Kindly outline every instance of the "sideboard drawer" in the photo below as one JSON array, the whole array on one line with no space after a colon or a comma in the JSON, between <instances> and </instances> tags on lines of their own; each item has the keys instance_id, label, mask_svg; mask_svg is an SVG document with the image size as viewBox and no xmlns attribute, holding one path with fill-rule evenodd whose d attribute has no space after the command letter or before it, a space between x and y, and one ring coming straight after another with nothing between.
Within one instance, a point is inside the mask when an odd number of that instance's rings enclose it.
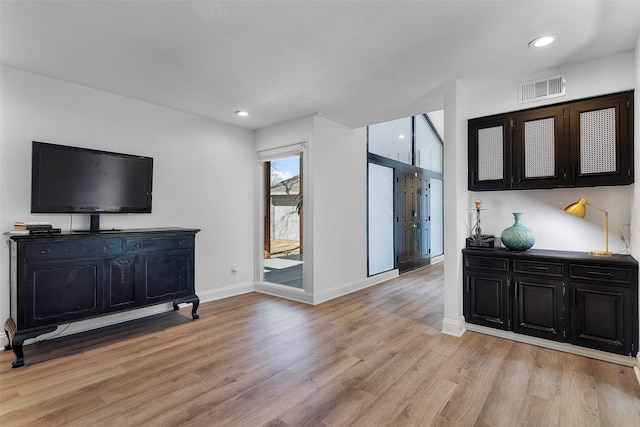
<instances>
[{"instance_id":1,"label":"sideboard drawer","mask_svg":"<svg viewBox=\"0 0 640 427\"><path fill-rule=\"evenodd\" d=\"M563 263L557 263L541 261L534 261L515 259L514 261L513 269L515 273L519 273L557 277L563 277L564 274Z\"/></svg>"},{"instance_id":2,"label":"sideboard drawer","mask_svg":"<svg viewBox=\"0 0 640 427\"><path fill-rule=\"evenodd\" d=\"M98 240L84 242L80 241L66 242L46 241L24 245L24 254L27 262L36 261L43 261L49 259L57 259L109 255L117 255L123 253L123 241L119 239Z\"/></svg>"},{"instance_id":3,"label":"sideboard drawer","mask_svg":"<svg viewBox=\"0 0 640 427\"><path fill-rule=\"evenodd\" d=\"M570 264L570 279L584 279L593 281L623 283L631 283L632 277L632 273L631 269L623 268L616 268L577 264Z\"/></svg>"},{"instance_id":4,"label":"sideboard drawer","mask_svg":"<svg viewBox=\"0 0 640 427\"><path fill-rule=\"evenodd\" d=\"M180 249L190 249L194 247L194 237L181 235L183 236L179 236L162 238L142 239L131 239L126 241L126 250L131 253L153 251L171 250Z\"/></svg>"},{"instance_id":5,"label":"sideboard drawer","mask_svg":"<svg viewBox=\"0 0 640 427\"><path fill-rule=\"evenodd\" d=\"M509 271L509 259L500 257L478 256L468 255L465 257L466 267L471 268L480 268L498 271Z\"/></svg>"}]
</instances>

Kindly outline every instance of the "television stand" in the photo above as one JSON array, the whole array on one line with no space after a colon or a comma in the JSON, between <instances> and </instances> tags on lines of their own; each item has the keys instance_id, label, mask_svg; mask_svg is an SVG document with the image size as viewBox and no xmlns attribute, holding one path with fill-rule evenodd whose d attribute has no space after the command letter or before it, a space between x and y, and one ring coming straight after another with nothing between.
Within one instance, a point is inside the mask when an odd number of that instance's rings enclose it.
<instances>
[{"instance_id":1,"label":"television stand","mask_svg":"<svg viewBox=\"0 0 640 427\"><path fill-rule=\"evenodd\" d=\"M178 310L181 303L192 304L192 319L198 319L199 299L195 293L194 268L195 236L199 229L166 228L112 231L107 233L79 232L67 232L48 235L10 235L11 260L10 279L11 315L3 325L10 344L5 349L14 351L16 358L11 367L17 368L25 365L23 349L24 341L55 330L59 325L164 303L171 303L174 310Z\"/></svg>"},{"instance_id":2,"label":"television stand","mask_svg":"<svg viewBox=\"0 0 640 427\"><path fill-rule=\"evenodd\" d=\"M99 231L100 229L100 215L98 214L91 214L90 217L90 231L95 232Z\"/></svg>"},{"instance_id":3,"label":"television stand","mask_svg":"<svg viewBox=\"0 0 640 427\"><path fill-rule=\"evenodd\" d=\"M105 233L115 233L125 231L121 229L117 229L113 228L114 229L102 229L94 230L90 229L86 230L72 230L72 233L90 233L94 234Z\"/></svg>"}]
</instances>

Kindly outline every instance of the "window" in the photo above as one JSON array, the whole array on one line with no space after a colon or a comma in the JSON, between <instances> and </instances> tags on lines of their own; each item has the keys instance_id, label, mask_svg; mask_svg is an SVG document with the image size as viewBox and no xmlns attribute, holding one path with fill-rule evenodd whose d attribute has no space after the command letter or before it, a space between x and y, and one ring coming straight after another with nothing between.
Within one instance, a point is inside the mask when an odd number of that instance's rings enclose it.
<instances>
[{"instance_id":1,"label":"window","mask_svg":"<svg viewBox=\"0 0 640 427\"><path fill-rule=\"evenodd\" d=\"M413 165L412 144L413 127L412 120L412 116L407 118L400 119L369 126L368 131L368 146L369 152L391 159Z\"/></svg>"}]
</instances>

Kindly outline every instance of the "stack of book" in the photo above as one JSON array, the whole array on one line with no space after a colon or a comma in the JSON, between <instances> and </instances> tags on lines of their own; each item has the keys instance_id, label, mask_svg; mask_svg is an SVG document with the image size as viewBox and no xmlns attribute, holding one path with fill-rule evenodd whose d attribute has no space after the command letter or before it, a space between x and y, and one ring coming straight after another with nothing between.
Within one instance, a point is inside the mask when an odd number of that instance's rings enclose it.
<instances>
[{"instance_id":1,"label":"stack of book","mask_svg":"<svg viewBox=\"0 0 640 427\"><path fill-rule=\"evenodd\" d=\"M48 222L14 222L14 228L10 234L19 235L49 234L61 233L61 228L53 228L52 224Z\"/></svg>"}]
</instances>

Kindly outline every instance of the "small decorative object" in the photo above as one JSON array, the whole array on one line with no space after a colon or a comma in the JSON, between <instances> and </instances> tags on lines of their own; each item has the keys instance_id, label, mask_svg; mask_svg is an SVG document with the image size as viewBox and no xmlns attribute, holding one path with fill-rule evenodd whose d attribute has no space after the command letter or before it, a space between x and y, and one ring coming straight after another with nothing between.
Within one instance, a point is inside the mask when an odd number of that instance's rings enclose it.
<instances>
[{"instance_id":1,"label":"small decorative object","mask_svg":"<svg viewBox=\"0 0 640 427\"><path fill-rule=\"evenodd\" d=\"M482 200L476 200L474 201L476 213L476 223L472 230L471 234L471 238L476 242L481 242L483 239L481 227L481 222L480 215Z\"/></svg>"},{"instance_id":2,"label":"small decorative object","mask_svg":"<svg viewBox=\"0 0 640 427\"><path fill-rule=\"evenodd\" d=\"M508 249L516 251L524 251L532 247L535 242L533 231L529 228L521 224L520 220L521 220L522 213L519 212L513 213L515 221L513 225L503 230L501 237L502 242Z\"/></svg>"},{"instance_id":3,"label":"small decorative object","mask_svg":"<svg viewBox=\"0 0 640 427\"><path fill-rule=\"evenodd\" d=\"M483 235L481 228L480 211L482 210L481 206L482 202L481 200L475 200L474 202L476 213L476 223L471 232L471 237L467 238L467 248L494 248L495 237L492 235Z\"/></svg>"}]
</instances>

